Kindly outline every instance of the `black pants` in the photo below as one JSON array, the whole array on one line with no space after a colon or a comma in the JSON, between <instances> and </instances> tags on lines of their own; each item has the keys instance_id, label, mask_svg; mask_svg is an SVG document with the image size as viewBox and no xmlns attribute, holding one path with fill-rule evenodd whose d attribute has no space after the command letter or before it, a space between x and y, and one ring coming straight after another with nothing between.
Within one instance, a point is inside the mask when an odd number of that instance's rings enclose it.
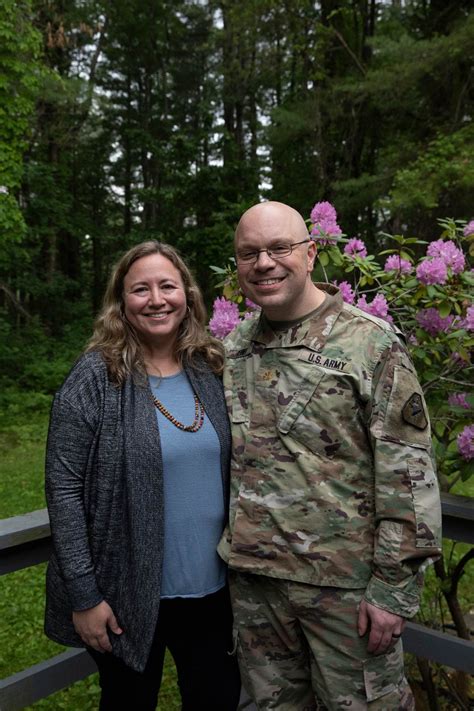
<instances>
[{"instance_id":1,"label":"black pants","mask_svg":"<svg viewBox=\"0 0 474 711\"><path fill-rule=\"evenodd\" d=\"M178 676L178 683L182 699L182 711L236 711L240 694L240 678L235 655L228 654L232 648L232 617L228 589L224 588L215 593L201 598L176 598L161 601L158 621L148 662L143 673L137 672L125 665L123 661L109 653L99 653L93 650L88 650L98 666L102 693L99 711L114 711L125 709L136 711L155 711L161 682L165 651L167 647L175 660Z\"/></svg>"}]
</instances>

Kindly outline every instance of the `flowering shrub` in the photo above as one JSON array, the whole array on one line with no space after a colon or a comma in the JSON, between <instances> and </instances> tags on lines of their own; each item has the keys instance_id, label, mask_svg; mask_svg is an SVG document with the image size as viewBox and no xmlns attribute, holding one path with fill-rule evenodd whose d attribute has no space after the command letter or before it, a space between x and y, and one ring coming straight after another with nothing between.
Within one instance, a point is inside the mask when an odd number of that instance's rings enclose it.
<instances>
[{"instance_id":1,"label":"flowering shrub","mask_svg":"<svg viewBox=\"0 0 474 711\"><path fill-rule=\"evenodd\" d=\"M467 425L458 436L457 439L459 450L463 458L468 461L474 459L474 425Z\"/></svg>"},{"instance_id":2,"label":"flowering shrub","mask_svg":"<svg viewBox=\"0 0 474 711\"><path fill-rule=\"evenodd\" d=\"M344 253L350 256L357 256L363 258L367 257L367 250L363 241L357 238L353 238L349 240L344 249Z\"/></svg>"},{"instance_id":3,"label":"flowering shrub","mask_svg":"<svg viewBox=\"0 0 474 711\"><path fill-rule=\"evenodd\" d=\"M398 255L392 254L387 259L384 266L384 271L396 271L400 272L404 274L410 274L413 270L413 266L410 261L402 258Z\"/></svg>"},{"instance_id":4,"label":"flowering shrub","mask_svg":"<svg viewBox=\"0 0 474 711\"><path fill-rule=\"evenodd\" d=\"M236 302L227 299L224 297L216 299L213 306L213 315L209 323L209 327L212 334L217 338L222 339L235 328L240 319L239 308Z\"/></svg>"},{"instance_id":5,"label":"flowering shrub","mask_svg":"<svg viewBox=\"0 0 474 711\"><path fill-rule=\"evenodd\" d=\"M317 239L320 244L337 244L335 238L342 236L342 231L340 227L337 223L337 214L335 208L328 202L320 202L315 204L311 212L311 225L310 234L313 239Z\"/></svg>"},{"instance_id":6,"label":"flowering shrub","mask_svg":"<svg viewBox=\"0 0 474 711\"><path fill-rule=\"evenodd\" d=\"M423 241L398 235L381 234L387 247L377 257L386 257L383 267L359 237L345 238L338 223L336 209L329 202L318 202L312 209L309 222L309 234L318 244L318 263L324 280L338 286L345 301L371 314L395 324L404 334L421 383L430 412L435 452L442 489L449 490L460 477L466 480L473 470L472 463L474 452L473 395L468 393L472 376L470 357L474 344L474 307L472 300L474 273L468 265L468 255L474 253L474 219L467 223L450 219L440 220L441 236L426 247ZM224 338L241 319L250 316L256 305L244 301L236 280L235 265L231 264L225 269L212 267L222 278L223 298L216 299L209 330L217 337ZM415 249L425 253L417 260Z\"/></svg>"}]
</instances>

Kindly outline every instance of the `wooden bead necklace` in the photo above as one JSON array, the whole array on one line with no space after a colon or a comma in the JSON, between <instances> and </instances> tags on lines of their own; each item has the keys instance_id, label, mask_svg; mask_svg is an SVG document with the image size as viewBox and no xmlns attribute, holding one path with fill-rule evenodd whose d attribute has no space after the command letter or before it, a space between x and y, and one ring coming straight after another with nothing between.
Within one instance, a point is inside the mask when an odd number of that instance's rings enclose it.
<instances>
[{"instance_id":1,"label":"wooden bead necklace","mask_svg":"<svg viewBox=\"0 0 474 711\"><path fill-rule=\"evenodd\" d=\"M199 400L196 394L194 395L195 409L195 415L193 423L190 425L185 425L175 418L164 406L157 398L152 395L152 399L155 406L172 424L182 431L191 432L196 432L203 426L205 412L202 404Z\"/></svg>"}]
</instances>

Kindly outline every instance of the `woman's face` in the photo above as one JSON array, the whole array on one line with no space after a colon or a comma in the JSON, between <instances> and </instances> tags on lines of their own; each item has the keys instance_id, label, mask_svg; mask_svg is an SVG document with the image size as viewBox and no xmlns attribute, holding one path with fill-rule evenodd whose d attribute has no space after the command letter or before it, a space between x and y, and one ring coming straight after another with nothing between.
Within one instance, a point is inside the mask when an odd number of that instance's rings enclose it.
<instances>
[{"instance_id":1,"label":"woman's face","mask_svg":"<svg viewBox=\"0 0 474 711\"><path fill-rule=\"evenodd\" d=\"M179 327L186 315L186 298L184 286L181 275L172 262L160 254L152 254L136 260L131 266L124 279L124 310L126 318L135 329L141 341L150 345L176 340Z\"/></svg>"}]
</instances>

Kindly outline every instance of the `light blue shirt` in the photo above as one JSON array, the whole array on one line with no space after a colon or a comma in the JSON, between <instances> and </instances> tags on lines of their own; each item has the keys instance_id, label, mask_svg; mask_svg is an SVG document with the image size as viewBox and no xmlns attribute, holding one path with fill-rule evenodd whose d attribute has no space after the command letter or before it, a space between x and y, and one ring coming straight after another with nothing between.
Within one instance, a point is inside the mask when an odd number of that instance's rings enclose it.
<instances>
[{"instance_id":1,"label":"light blue shirt","mask_svg":"<svg viewBox=\"0 0 474 711\"><path fill-rule=\"evenodd\" d=\"M201 597L212 593L224 586L226 578L225 566L216 551L224 526L225 512L220 457L220 442L207 414L201 428L196 432L185 432L173 425L156 407L163 461L164 497L164 555L161 594L161 598L180 597ZM194 392L184 372L168 377L148 376L153 394L176 419L185 425L192 425L195 415Z\"/></svg>"}]
</instances>

